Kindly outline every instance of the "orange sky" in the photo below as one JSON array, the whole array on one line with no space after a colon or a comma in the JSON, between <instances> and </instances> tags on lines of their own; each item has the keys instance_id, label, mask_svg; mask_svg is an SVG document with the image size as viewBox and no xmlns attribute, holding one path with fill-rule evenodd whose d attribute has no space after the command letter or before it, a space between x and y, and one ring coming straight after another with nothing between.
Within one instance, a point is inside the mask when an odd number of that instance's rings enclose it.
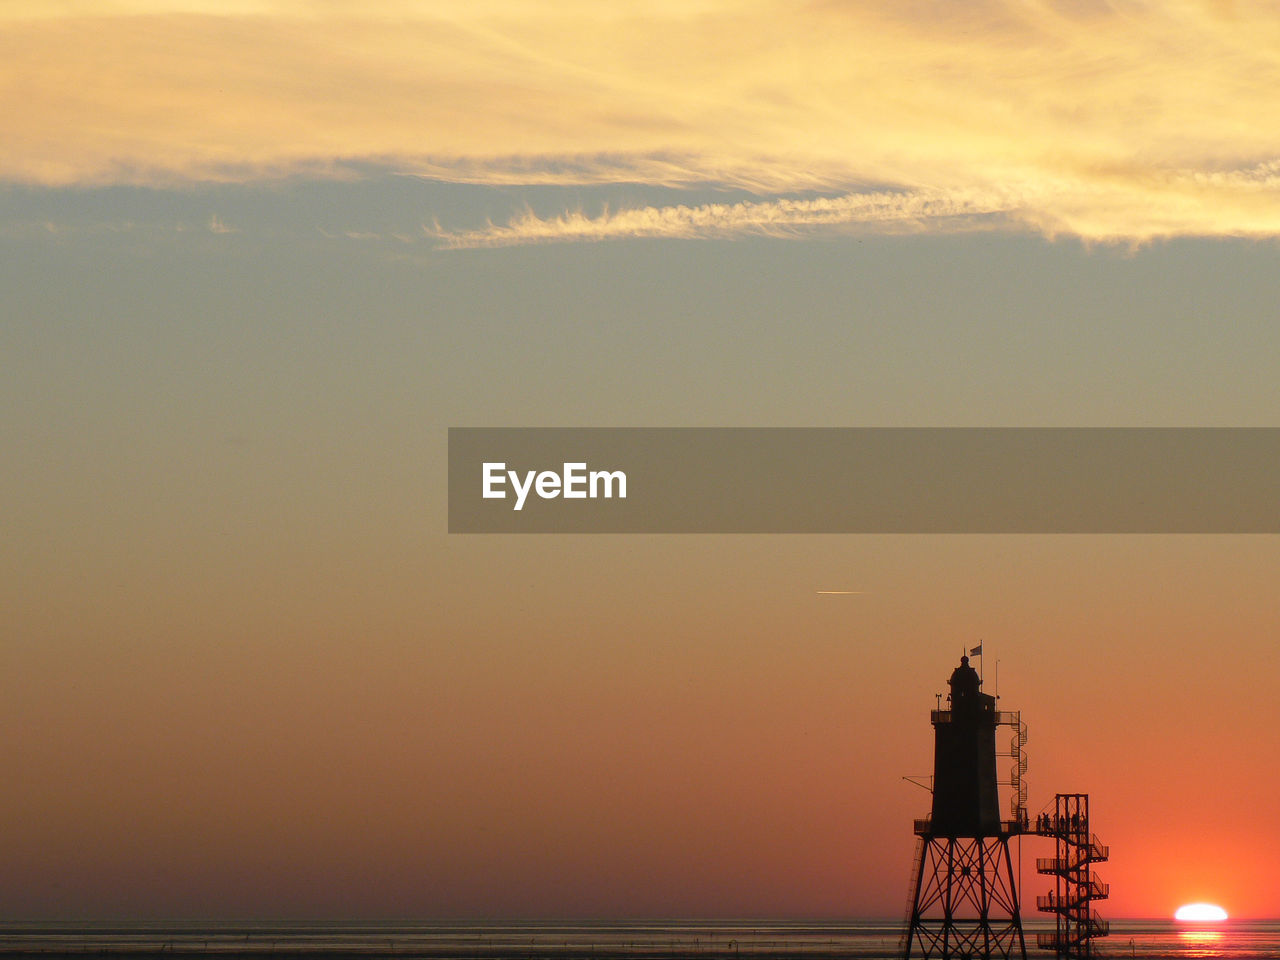
<instances>
[{"instance_id":1,"label":"orange sky","mask_svg":"<svg viewBox=\"0 0 1280 960\"><path fill-rule=\"evenodd\" d=\"M10 902L41 914L84 900L111 914L255 914L268 902L276 913L677 915L704 914L897 915L907 886L912 817L927 809L927 796L899 778L931 769L929 711L974 623L1001 662L1002 708L1021 708L1029 725L1033 810L1058 790L1091 792L1097 829L1114 853L1100 873L1113 884L1108 916L1165 915L1186 900L1221 902L1236 916L1275 915L1274 888L1266 881L1276 839L1258 819L1273 785L1263 730L1272 702L1265 678L1275 667L1274 541L1250 537L454 538L418 556L419 537L382 542L382 554L352 583L338 554L323 556L245 600L267 563L224 569L183 602L142 602L182 574L144 567L81 591L76 604L31 603L16 631L46 641L8 646L6 676L7 765L22 770L22 789L5 794L5 818L24 827L11 841ZM822 599L815 588L853 588L862 595ZM1039 889L1028 865L1027 896Z\"/></svg>"}]
</instances>

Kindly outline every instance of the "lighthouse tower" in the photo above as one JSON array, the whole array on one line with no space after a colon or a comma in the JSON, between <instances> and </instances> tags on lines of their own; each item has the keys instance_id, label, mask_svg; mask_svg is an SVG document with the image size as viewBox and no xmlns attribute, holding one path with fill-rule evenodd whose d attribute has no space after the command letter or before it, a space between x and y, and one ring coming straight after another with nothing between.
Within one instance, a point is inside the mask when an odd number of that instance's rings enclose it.
<instances>
[{"instance_id":1,"label":"lighthouse tower","mask_svg":"<svg viewBox=\"0 0 1280 960\"><path fill-rule=\"evenodd\" d=\"M915 821L915 833L919 837L909 923L904 942L904 958L1026 958L1026 949L1009 840L1025 830L1025 792L1020 782L1014 784L1012 820L1000 820L996 762L996 726L1006 725L1014 727L1015 776L1026 769L1020 750L1026 734L1017 713L997 711L995 697L982 693L980 676L965 656L950 677L947 705L930 712L935 735L932 813L929 818Z\"/></svg>"}]
</instances>

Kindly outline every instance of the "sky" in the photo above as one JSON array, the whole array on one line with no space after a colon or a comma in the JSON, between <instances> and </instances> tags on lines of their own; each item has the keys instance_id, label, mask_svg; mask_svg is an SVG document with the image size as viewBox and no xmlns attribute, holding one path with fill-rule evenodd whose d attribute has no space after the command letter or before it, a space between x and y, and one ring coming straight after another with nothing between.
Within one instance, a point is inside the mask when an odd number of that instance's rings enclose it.
<instances>
[{"instance_id":1,"label":"sky","mask_svg":"<svg viewBox=\"0 0 1280 960\"><path fill-rule=\"evenodd\" d=\"M0 889L5 918L902 916L922 791L901 779L931 769L929 713L962 648L984 642L988 683L1028 722L1032 812L1061 792L1090 792L1097 831L1110 846L1108 916L1167 916L1184 901L1220 902L1235 916L1278 917L1280 829L1261 815L1274 796L1279 542L1272 536L457 536L445 533L446 428L456 426L1280 426L1278 15L1252 3L531 3L159 2L65 2L0 9L0 290L0 438L9 454L0 477L0 761L9 772ZM1028 864L1047 851L1025 840L1024 897L1043 892Z\"/></svg>"}]
</instances>

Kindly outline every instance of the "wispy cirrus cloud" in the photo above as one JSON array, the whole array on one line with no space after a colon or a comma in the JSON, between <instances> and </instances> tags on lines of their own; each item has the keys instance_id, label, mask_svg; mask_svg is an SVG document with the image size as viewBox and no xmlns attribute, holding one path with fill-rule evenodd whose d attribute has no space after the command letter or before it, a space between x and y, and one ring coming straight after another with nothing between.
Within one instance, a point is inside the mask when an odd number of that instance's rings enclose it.
<instances>
[{"instance_id":1,"label":"wispy cirrus cloud","mask_svg":"<svg viewBox=\"0 0 1280 960\"><path fill-rule=\"evenodd\" d=\"M362 162L444 181L498 185L623 183L749 190L759 202L617 209L602 217L523 217L483 230L440 232L441 243L467 245L628 236L699 236L839 229L855 224L952 230L957 215L888 212L907 198L932 210L978 204L988 222L1107 241L1185 235L1280 236L1280 8L1251 0L980 0L963 4L858 0L704 0L682 3L480 0L473 4L275 0L118 0L102 2L8 4L0 14L0 43L9 82L0 88L7 129L0 141L0 179L51 185L241 181L285 175L351 176ZM785 200L783 196L821 192L825 199Z\"/></svg>"},{"instance_id":2,"label":"wispy cirrus cloud","mask_svg":"<svg viewBox=\"0 0 1280 960\"><path fill-rule=\"evenodd\" d=\"M460 231L442 230L437 224L430 232L443 247L454 249L505 246L545 242L565 242L650 237L693 239L754 235L777 237L794 236L822 229L839 229L873 225L893 231L914 231L945 224L948 229L973 229L998 223L994 218L1009 212L1008 204L995 197L965 197L955 193L930 195L880 192L805 199L785 199L727 204L648 206L606 212L594 218L575 212L543 219L528 211L505 224Z\"/></svg>"},{"instance_id":3,"label":"wispy cirrus cloud","mask_svg":"<svg viewBox=\"0 0 1280 960\"><path fill-rule=\"evenodd\" d=\"M782 237L865 230L896 233L1018 229L1049 235L1072 235L1099 241L1140 242L1159 236L1230 234L1258 238L1280 236L1280 211L1272 200L1280 188L1280 164L1271 161L1246 170L1150 172L1141 177L1100 171L1088 184L1049 185L1029 183L994 190L956 186L949 189L851 193L823 197L693 205L644 206L607 210L595 217L571 211L555 217L539 217L527 210L506 223L465 230L447 230L436 224L427 232L444 248L457 249L645 237L702 238L756 235ZM1233 224L1230 232L1219 229L1225 218ZM1135 204L1141 208L1140 222L1134 215Z\"/></svg>"}]
</instances>

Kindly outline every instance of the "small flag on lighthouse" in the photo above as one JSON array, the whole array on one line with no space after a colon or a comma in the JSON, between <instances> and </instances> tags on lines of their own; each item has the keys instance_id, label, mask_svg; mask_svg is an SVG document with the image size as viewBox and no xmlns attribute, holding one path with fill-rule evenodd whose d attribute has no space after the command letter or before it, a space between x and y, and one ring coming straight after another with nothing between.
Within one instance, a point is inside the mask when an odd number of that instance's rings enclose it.
<instances>
[{"instance_id":1,"label":"small flag on lighthouse","mask_svg":"<svg viewBox=\"0 0 1280 960\"><path fill-rule=\"evenodd\" d=\"M969 656L978 656L982 654L982 646L981 642L976 646L971 648L969 652Z\"/></svg>"}]
</instances>

